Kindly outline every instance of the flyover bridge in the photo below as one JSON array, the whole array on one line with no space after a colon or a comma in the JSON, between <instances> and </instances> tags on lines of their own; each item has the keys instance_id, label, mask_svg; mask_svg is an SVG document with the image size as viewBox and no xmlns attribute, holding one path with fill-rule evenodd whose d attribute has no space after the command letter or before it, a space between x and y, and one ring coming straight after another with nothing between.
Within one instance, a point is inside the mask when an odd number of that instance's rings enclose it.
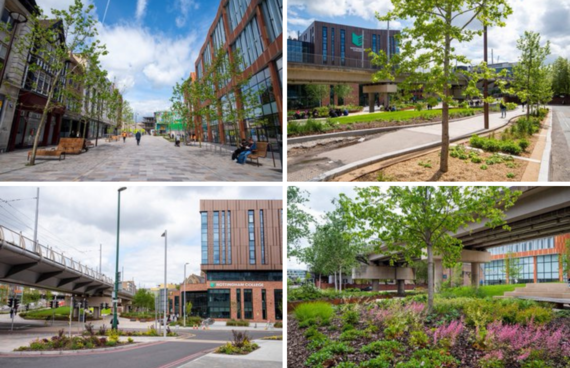
<instances>
[{"instance_id":1,"label":"flyover bridge","mask_svg":"<svg viewBox=\"0 0 570 368\"><path fill-rule=\"evenodd\" d=\"M107 276L73 259L55 251L26 237L21 234L0 225L0 282L7 283L55 291L89 298L93 300L99 299L108 301L111 296L114 288L114 280ZM132 300L134 293L130 290L121 290L118 298L128 301Z\"/></svg>"},{"instance_id":2,"label":"flyover bridge","mask_svg":"<svg viewBox=\"0 0 570 368\"><path fill-rule=\"evenodd\" d=\"M491 262L491 254L486 250L493 247L570 233L570 187L547 186L549 187L512 187L511 190L521 190L522 194L513 207L506 211L506 221L511 229L510 231L497 227L493 229L486 226L487 220L477 224L473 224L466 228L459 231L453 235L461 240L464 246L460 261L471 264L472 284L479 285L481 263ZM405 265L405 261L396 262L395 266L390 266L391 257L386 248L384 252L380 251L376 254L370 254L362 260L363 265L353 270L353 278L368 279L373 280L374 285L378 279L394 279L402 282L414 279L413 271ZM443 268L441 256L435 256L435 274L436 282L443 282Z\"/></svg>"}]
</instances>

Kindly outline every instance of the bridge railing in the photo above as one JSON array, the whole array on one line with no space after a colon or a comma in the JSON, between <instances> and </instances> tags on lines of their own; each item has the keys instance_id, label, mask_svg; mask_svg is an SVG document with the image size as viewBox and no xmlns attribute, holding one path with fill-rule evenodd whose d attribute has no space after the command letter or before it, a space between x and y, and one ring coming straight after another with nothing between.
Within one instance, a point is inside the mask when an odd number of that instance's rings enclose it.
<instances>
[{"instance_id":1,"label":"bridge railing","mask_svg":"<svg viewBox=\"0 0 570 368\"><path fill-rule=\"evenodd\" d=\"M326 66L350 68L367 69L380 69L380 66L373 65L370 58L366 52L365 52L363 60L362 58L349 58L338 56L333 57L330 55L314 54L299 52L288 52L288 63L294 63L318 65Z\"/></svg>"},{"instance_id":2,"label":"bridge railing","mask_svg":"<svg viewBox=\"0 0 570 368\"><path fill-rule=\"evenodd\" d=\"M97 280L110 284L114 282L111 278L71 258L66 256L62 253L55 251L51 248L38 243L36 245L33 240L28 238L17 232L0 225L0 239L15 246L38 255L44 258L64 266L66 268L71 269Z\"/></svg>"}]
</instances>

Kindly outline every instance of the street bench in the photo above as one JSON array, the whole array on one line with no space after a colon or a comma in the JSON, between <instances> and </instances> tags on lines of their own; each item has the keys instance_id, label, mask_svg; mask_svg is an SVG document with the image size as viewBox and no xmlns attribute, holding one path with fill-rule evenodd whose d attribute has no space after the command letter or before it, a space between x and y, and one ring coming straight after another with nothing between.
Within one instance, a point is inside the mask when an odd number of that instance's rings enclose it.
<instances>
[{"instance_id":1,"label":"street bench","mask_svg":"<svg viewBox=\"0 0 570 368\"><path fill-rule=\"evenodd\" d=\"M65 160L65 152L61 150L60 150L58 146L57 148L49 149L38 149L36 152L36 159L39 158L58 158L59 161L64 160ZM30 158L32 154L32 153L31 149L28 153L28 157L27 160L30 161Z\"/></svg>"},{"instance_id":2,"label":"street bench","mask_svg":"<svg viewBox=\"0 0 570 368\"><path fill-rule=\"evenodd\" d=\"M81 138L61 138L58 147L59 150L61 150L67 154L80 154L83 150L87 151L88 149L85 143L85 139Z\"/></svg>"},{"instance_id":3,"label":"street bench","mask_svg":"<svg viewBox=\"0 0 570 368\"><path fill-rule=\"evenodd\" d=\"M117 143L120 139L121 138L117 135L113 135L106 138L107 143L108 142L112 142L117 141Z\"/></svg>"},{"instance_id":4,"label":"street bench","mask_svg":"<svg viewBox=\"0 0 570 368\"><path fill-rule=\"evenodd\" d=\"M257 142L256 146L258 147L248 156L248 157L253 164L253 160L256 160L257 166L261 166L259 162L259 158L266 158L268 153L269 143L267 142ZM274 167L275 165L275 160L274 162Z\"/></svg>"}]
</instances>

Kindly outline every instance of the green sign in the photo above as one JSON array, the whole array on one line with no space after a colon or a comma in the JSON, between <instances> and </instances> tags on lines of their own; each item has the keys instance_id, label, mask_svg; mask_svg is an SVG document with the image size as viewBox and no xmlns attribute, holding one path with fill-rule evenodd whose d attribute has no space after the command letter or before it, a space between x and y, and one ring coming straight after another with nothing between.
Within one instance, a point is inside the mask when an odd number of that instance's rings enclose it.
<instances>
[{"instance_id":1,"label":"green sign","mask_svg":"<svg viewBox=\"0 0 570 368\"><path fill-rule=\"evenodd\" d=\"M216 285L216 283L215 282L211 282L210 285L210 287L215 287Z\"/></svg>"},{"instance_id":2,"label":"green sign","mask_svg":"<svg viewBox=\"0 0 570 368\"><path fill-rule=\"evenodd\" d=\"M352 43L357 46L360 47L362 46L363 42L363 35L357 35L354 33L352 33Z\"/></svg>"}]
</instances>

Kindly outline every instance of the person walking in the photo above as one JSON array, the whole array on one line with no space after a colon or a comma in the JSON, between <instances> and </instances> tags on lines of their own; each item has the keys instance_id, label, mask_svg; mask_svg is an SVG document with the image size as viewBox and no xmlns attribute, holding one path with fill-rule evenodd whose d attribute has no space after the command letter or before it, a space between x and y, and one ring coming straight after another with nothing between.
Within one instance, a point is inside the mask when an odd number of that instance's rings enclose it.
<instances>
[{"instance_id":1,"label":"person walking","mask_svg":"<svg viewBox=\"0 0 570 368\"><path fill-rule=\"evenodd\" d=\"M504 99L502 99L500 103L501 117L502 118L506 118L507 113L507 109L506 105L504 101Z\"/></svg>"},{"instance_id":2,"label":"person walking","mask_svg":"<svg viewBox=\"0 0 570 368\"><path fill-rule=\"evenodd\" d=\"M139 131L137 131L135 135L136 140L137 142L137 146L140 145L141 136L141 132Z\"/></svg>"},{"instance_id":3,"label":"person walking","mask_svg":"<svg viewBox=\"0 0 570 368\"><path fill-rule=\"evenodd\" d=\"M176 147L180 147L180 135L178 134L176 134L175 139L175 145Z\"/></svg>"},{"instance_id":4,"label":"person walking","mask_svg":"<svg viewBox=\"0 0 570 368\"><path fill-rule=\"evenodd\" d=\"M126 143L127 132L126 134L125 130L122 134L124 144L125 143Z\"/></svg>"}]
</instances>

